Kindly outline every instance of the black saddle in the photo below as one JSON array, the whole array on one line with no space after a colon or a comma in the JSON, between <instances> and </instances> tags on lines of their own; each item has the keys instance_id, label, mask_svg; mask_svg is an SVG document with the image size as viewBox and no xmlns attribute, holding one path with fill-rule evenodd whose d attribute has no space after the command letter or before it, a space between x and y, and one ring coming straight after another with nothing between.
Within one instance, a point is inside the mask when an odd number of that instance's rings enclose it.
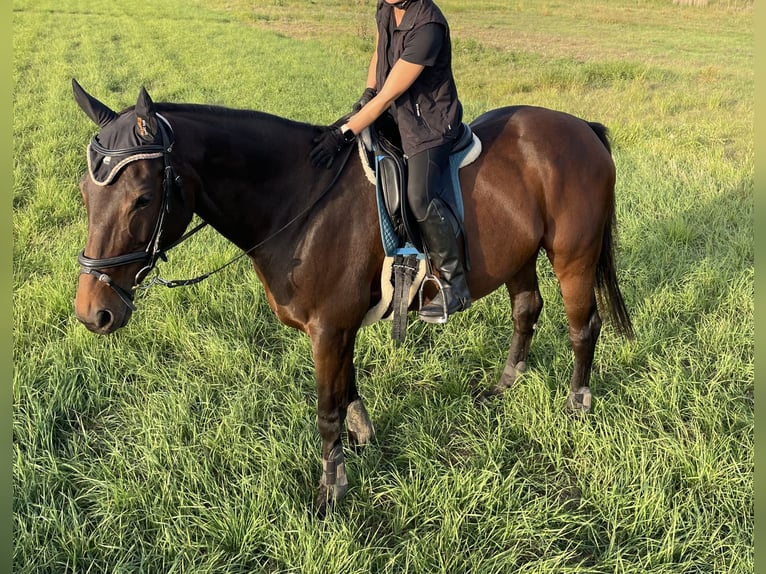
<instances>
[{"instance_id":1,"label":"black saddle","mask_svg":"<svg viewBox=\"0 0 766 574\"><path fill-rule=\"evenodd\" d=\"M383 114L368 131L372 150L367 150L368 162L375 172L377 198L382 238L386 255L393 256L393 274L394 294L388 317L392 318L392 337L396 344L403 342L406 334L410 287L418 273L420 260L427 259L426 253L416 219L410 210L406 196L407 190L407 167L397 126L388 114ZM463 231L463 205L458 175L459 165L469 152L474 140L470 127L463 123L450 157L450 189L441 198L451 211L457 224L456 237L463 233L464 260L465 268L470 269L467 245ZM422 284L420 289L422 305Z\"/></svg>"},{"instance_id":2,"label":"black saddle","mask_svg":"<svg viewBox=\"0 0 766 574\"><path fill-rule=\"evenodd\" d=\"M407 188L407 167L397 127L393 125L393 120L386 120L385 114L369 129L375 158L376 174L385 208L398 239L398 248L404 247L408 242L420 253L425 252L416 219L409 208L409 204L406 198ZM451 188L442 199L450 209L459 227L457 235L463 232L462 210L457 206L462 205L462 200L458 199L459 189L454 189L453 178L449 178ZM451 153L459 153L471 145L474 136L468 125L462 123L458 137Z\"/></svg>"}]
</instances>

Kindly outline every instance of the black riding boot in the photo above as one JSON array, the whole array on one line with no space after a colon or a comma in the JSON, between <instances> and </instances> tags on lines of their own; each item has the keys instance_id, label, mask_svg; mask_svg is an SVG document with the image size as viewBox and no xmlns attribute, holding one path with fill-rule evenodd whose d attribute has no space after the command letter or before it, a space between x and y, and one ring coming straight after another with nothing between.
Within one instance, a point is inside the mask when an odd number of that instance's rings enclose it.
<instances>
[{"instance_id":1,"label":"black riding boot","mask_svg":"<svg viewBox=\"0 0 766 574\"><path fill-rule=\"evenodd\" d=\"M419 319L431 323L446 323L448 315L469 308L471 304L471 297L466 282L464 269L460 256L459 248L452 221L453 217L446 205L439 199L433 199L428 207L425 219L417 221L432 263L439 273L442 288L431 301L420 309ZM446 315L443 313L446 303Z\"/></svg>"}]
</instances>

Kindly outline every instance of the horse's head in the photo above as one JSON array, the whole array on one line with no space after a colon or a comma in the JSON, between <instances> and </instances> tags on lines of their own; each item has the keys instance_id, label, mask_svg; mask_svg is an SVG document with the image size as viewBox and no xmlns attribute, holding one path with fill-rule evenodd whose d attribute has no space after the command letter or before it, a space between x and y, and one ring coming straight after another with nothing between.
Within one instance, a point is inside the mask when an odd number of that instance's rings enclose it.
<instances>
[{"instance_id":1,"label":"horse's head","mask_svg":"<svg viewBox=\"0 0 766 574\"><path fill-rule=\"evenodd\" d=\"M86 114L101 129L88 145L88 170L81 179L80 188L88 216L88 235L85 247L79 258L81 267L78 287L74 305L77 318L90 330L102 334L107 334L126 325L134 309L132 293L170 244L181 236L192 215L189 202L184 200L170 157L173 146L173 132L167 121L156 113L155 107L146 90L142 88L135 107L118 114L88 94L73 80L74 99Z\"/></svg>"}]
</instances>

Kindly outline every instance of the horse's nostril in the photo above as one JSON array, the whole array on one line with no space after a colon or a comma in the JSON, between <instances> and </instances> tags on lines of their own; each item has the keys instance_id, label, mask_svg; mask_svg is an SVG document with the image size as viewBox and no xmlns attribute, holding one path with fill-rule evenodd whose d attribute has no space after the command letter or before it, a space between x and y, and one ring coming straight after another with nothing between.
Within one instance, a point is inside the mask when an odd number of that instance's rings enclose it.
<instances>
[{"instance_id":1,"label":"horse's nostril","mask_svg":"<svg viewBox=\"0 0 766 574\"><path fill-rule=\"evenodd\" d=\"M98 328L102 329L108 326L112 321L113 317L110 311L104 310L99 310L96 315L96 321Z\"/></svg>"}]
</instances>

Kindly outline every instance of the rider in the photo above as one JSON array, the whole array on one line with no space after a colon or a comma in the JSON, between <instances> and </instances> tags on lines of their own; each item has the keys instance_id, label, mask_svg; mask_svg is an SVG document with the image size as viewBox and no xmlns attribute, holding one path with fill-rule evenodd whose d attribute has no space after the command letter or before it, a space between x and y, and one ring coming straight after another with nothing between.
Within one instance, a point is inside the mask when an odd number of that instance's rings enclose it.
<instances>
[{"instance_id":1,"label":"rider","mask_svg":"<svg viewBox=\"0 0 766 574\"><path fill-rule=\"evenodd\" d=\"M336 154L358 134L385 113L390 113L397 124L408 166L408 203L417 221L429 255L440 276L443 287L432 301L419 310L420 319L429 322L442 322L444 302L448 314L466 309L472 304L456 237L458 226L450 210L441 198L442 191L449 188L449 153L459 133L462 120L462 111L451 67L451 44L448 23L438 6L431 0L378 0L376 15L376 48L369 65L366 88L353 109L354 115L340 127L330 125L316 140L310 155L313 165L330 167Z\"/></svg>"}]
</instances>

